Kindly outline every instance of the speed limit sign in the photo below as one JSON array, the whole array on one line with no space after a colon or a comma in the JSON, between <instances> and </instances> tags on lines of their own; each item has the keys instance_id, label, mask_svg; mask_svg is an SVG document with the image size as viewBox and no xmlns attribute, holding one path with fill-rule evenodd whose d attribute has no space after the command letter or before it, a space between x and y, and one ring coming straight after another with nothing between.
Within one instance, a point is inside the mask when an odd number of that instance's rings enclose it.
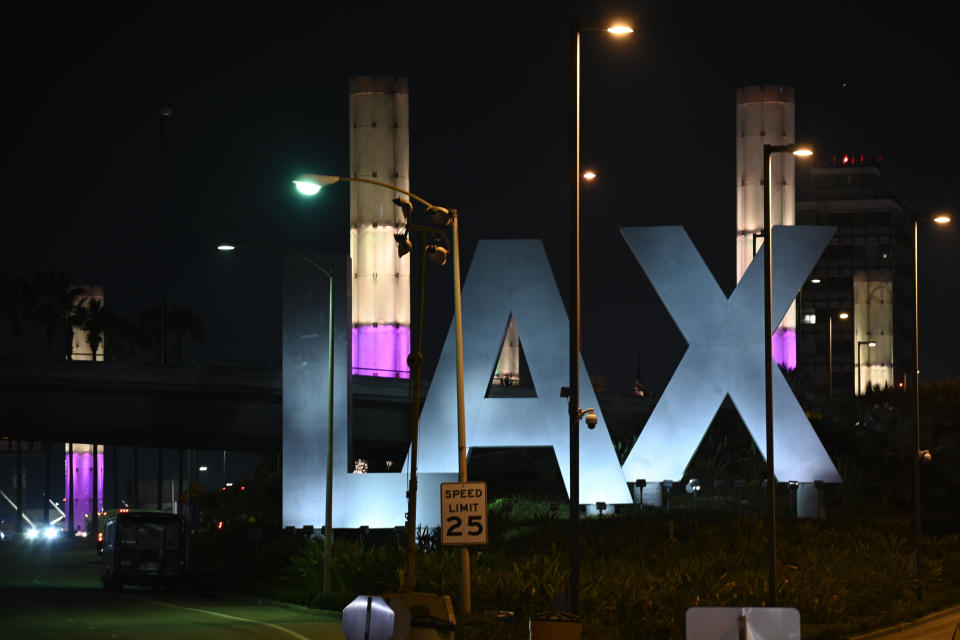
<instances>
[{"instance_id":1,"label":"speed limit sign","mask_svg":"<svg viewBox=\"0 0 960 640\"><path fill-rule=\"evenodd\" d=\"M464 483L441 483L441 543L445 545L466 545L487 544L487 502L485 482L468 482Z\"/></svg>"}]
</instances>

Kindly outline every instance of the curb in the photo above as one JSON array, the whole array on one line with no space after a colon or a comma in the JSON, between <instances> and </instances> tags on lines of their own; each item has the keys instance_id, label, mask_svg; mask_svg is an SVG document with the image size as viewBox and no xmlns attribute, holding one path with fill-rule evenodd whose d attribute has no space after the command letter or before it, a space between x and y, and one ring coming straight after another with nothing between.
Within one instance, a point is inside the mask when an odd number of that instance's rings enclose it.
<instances>
[{"instance_id":1,"label":"curb","mask_svg":"<svg viewBox=\"0 0 960 640\"><path fill-rule=\"evenodd\" d=\"M960 614L960 605L929 614L925 616L909 622L902 623L864 634L856 636L851 636L848 640L872 640L882 638L893 633L903 632L929 622L953 615Z\"/></svg>"},{"instance_id":2,"label":"curb","mask_svg":"<svg viewBox=\"0 0 960 640\"><path fill-rule=\"evenodd\" d=\"M336 611L312 608L304 605L300 605L292 603L243 594L203 589L190 588L191 591L198 592L205 592L213 594L218 597L231 598L247 601L256 606L267 606L279 609L285 609L304 613L319 614L340 619L342 618L342 611Z\"/></svg>"}]
</instances>

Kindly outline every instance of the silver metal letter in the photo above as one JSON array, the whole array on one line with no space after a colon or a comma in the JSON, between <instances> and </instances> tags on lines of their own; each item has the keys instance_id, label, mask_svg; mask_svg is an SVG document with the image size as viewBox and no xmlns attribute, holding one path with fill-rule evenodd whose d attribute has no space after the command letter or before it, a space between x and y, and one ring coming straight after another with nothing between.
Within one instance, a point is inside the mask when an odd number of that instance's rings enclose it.
<instances>
[{"instance_id":1,"label":"silver metal letter","mask_svg":"<svg viewBox=\"0 0 960 640\"><path fill-rule=\"evenodd\" d=\"M623 466L624 477L635 478L680 480L725 396L729 394L761 452L765 451L763 292L763 253L758 254L729 298L725 296L682 227L632 227L620 231L688 343L688 349ZM774 373L775 446L776 473L783 480L840 482L840 476L783 376L777 369ZM835 231L835 227L815 226L774 226L773 326L777 326Z\"/></svg>"},{"instance_id":2,"label":"silver metal letter","mask_svg":"<svg viewBox=\"0 0 960 640\"><path fill-rule=\"evenodd\" d=\"M560 395L560 388L569 384L567 377L568 331L567 317L541 241L537 240L480 240L463 291L464 368L468 447L553 447L566 486L569 492L569 421L567 400ZM449 473L457 471L457 452L454 333L450 327L421 417L419 469L426 473ZM594 430L583 424L580 433L580 503L628 504L632 501L601 412L597 411L599 422ZM536 398L488 398L484 396L500 354L504 333L512 313L536 391ZM581 404L585 407L599 407L585 367L581 359ZM427 516L418 508L418 521Z\"/></svg>"}]
</instances>

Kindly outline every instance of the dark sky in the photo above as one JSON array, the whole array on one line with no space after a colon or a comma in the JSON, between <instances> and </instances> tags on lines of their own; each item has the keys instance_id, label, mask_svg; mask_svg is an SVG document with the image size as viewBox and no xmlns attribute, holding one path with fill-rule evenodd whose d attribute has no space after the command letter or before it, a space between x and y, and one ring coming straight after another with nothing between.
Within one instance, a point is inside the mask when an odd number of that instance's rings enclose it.
<instances>
[{"instance_id":1,"label":"dark sky","mask_svg":"<svg viewBox=\"0 0 960 640\"><path fill-rule=\"evenodd\" d=\"M542 237L565 300L567 285L568 20L627 16L638 29L630 40L612 41L603 33L584 34L582 64L582 154L601 177L583 190L583 352L589 370L615 389L630 389L640 353L644 377L654 389L665 386L686 345L619 234L621 226L683 224L727 293L735 280L735 88L750 84L790 84L798 90L798 138L815 142L822 163L834 152L881 153L889 181L912 210L957 209L957 81L950 9L901 4L895 12L864 3L714 3L354 3L125 3L34 3L8 3L2 11L3 218L0 269L30 278L37 270L63 270L80 283L104 285L107 303L131 316L160 297L160 107L175 109L169 123L169 302L194 306L207 320L207 340L187 347L192 359L280 362L279 258L266 250L224 257L212 249L220 238L249 239L307 251L346 248L347 189L332 189L320 199L303 201L288 186L298 172L344 173L348 165L347 79L358 74L404 74L410 81L412 190L436 203L460 209L465 271L479 238ZM959 233L955 226L921 232L921 361L924 379L959 376L960 347L951 339L957 315ZM449 273L430 273L426 329L444 335L452 317ZM439 341L426 344L428 368L436 362Z\"/></svg>"}]
</instances>

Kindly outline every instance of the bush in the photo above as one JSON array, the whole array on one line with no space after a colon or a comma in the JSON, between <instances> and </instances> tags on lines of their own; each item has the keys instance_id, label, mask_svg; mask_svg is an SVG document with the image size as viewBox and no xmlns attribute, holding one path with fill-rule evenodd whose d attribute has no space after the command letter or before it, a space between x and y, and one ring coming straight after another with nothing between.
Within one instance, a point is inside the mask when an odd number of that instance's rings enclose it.
<instances>
[{"instance_id":1,"label":"bush","mask_svg":"<svg viewBox=\"0 0 960 640\"><path fill-rule=\"evenodd\" d=\"M685 610L692 606L761 606L767 599L766 521L756 514L734 515L703 514L672 517L669 513L649 511L581 521L580 609L584 619L584 638L682 638ZM942 606L960 601L960 535L931 536L925 540L923 570L919 582L911 571L912 531L904 525L782 520L778 524L778 606L796 607L801 613L805 638L830 638L913 619ZM491 513L491 540L486 547L471 550L472 615L458 621L457 638L527 638L527 617L553 608L555 593L565 590L569 568L567 523L548 509L533 519L513 521L501 510ZM338 611L357 595L398 591L405 562L405 549L397 546L376 546L340 539L334 544L333 595L322 595L323 540L305 541L293 551L279 578L271 583L273 597ZM451 595L456 607L460 591L460 549L427 545L417 555L418 590ZM483 612L506 609L515 613L514 622L499 622ZM923 601L917 600L917 589L923 589Z\"/></svg>"}]
</instances>

